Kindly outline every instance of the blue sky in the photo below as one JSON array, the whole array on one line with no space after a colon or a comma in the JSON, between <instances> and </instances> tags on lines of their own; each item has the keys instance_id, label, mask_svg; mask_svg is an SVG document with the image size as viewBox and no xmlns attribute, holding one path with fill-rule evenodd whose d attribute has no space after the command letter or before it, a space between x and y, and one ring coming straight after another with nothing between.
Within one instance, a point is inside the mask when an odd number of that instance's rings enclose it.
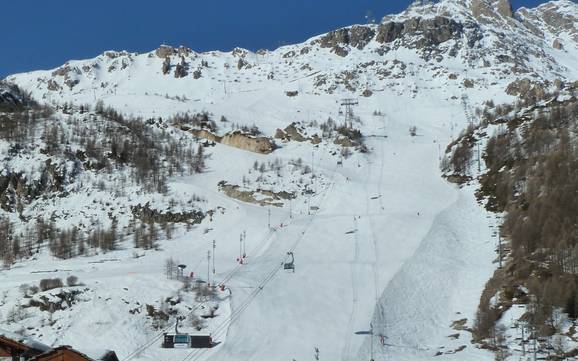
<instances>
[{"instance_id":1,"label":"blue sky","mask_svg":"<svg viewBox=\"0 0 578 361\"><path fill-rule=\"evenodd\" d=\"M138 52L150 51L162 43L188 46L198 51L215 50L229 50L236 46L256 50L260 48L275 48L281 44L300 42L312 36L343 26L364 22L369 10L377 19L386 14L402 11L412 0L203 0L174 0L170 2L147 0L100 0L87 2L75 0L18 0L3 2L1 25L0 78L12 73L57 67L69 59L91 58L106 50L126 50ZM545 1L533 0L513 0L513 7L534 6Z\"/></svg>"}]
</instances>

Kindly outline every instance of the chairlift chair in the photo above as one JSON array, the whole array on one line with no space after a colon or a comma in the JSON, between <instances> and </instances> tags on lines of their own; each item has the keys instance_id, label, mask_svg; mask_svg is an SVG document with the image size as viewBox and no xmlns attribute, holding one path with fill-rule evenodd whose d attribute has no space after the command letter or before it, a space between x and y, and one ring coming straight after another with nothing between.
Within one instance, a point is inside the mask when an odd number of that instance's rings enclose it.
<instances>
[{"instance_id":1,"label":"chairlift chair","mask_svg":"<svg viewBox=\"0 0 578 361\"><path fill-rule=\"evenodd\" d=\"M291 256L291 260L290 262L286 262L283 264L283 268L286 270L292 270L294 274L295 270L294 263L294 257L293 252L286 252L288 253L286 254Z\"/></svg>"}]
</instances>

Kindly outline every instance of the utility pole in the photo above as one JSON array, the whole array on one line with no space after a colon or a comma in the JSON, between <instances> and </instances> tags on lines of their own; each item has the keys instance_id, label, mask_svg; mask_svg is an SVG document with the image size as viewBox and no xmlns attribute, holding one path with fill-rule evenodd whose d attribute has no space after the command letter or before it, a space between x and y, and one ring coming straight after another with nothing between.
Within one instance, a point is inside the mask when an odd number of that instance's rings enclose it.
<instances>
[{"instance_id":1,"label":"utility pole","mask_svg":"<svg viewBox=\"0 0 578 361\"><path fill-rule=\"evenodd\" d=\"M245 250L246 242L246 231L244 230L242 234L242 240L243 238L242 246L243 244L242 249L243 250L242 257L245 258L246 256L246 248Z\"/></svg>"},{"instance_id":2,"label":"utility pole","mask_svg":"<svg viewBox=\"0 0 578 361\"><path fill-rule=\"evenodd\" d=\"M210 286L210 266L211 252L209 249L207 252L207 285Z\"/></svg>"},{"instance_id":3,"label":"utility pole","mask_svg":"<svg viewBox=\"0 0 578 361\"><path fill-rule=\"evenodd\" d=\"M268 227L270 230L271 226L271 216L270 207L268 207Z\"/></svg>"},{"instance_id":4,"label":"utility pole","mask_svg":"<svg viewBox=\"0 0 578 361\"><path fill-rule=\"evenodd\" d=\"M214 240L212 241L213 251L212 263L213 269L212 268L213 273L213 277L214 279L215 271L215 257L216 241Z\"/></svg>"},{"instance_id":5,"label":"utility pole","mask_svg":"<svg viewBox=\"0 0 578 361\"><path fill-rule=\"evenodd\" d=\"M501 237L499 229L497 232L498 234L498 247L499 263L499 267L501 270L502 266L502 250Z\"/></svg>"},{"instance_id":6,"label":"utility pole","mask_svg":"<svg viewBox=\"0 0 578 361\"><path fill-rule=\"evenodd\" d=\"M292 216L292 200L290 197L289 201L290 205L290 219L294 218Z\"/></svg>"},{"instance_id":7,"label":"utility pole","mask_svg":"<svg viewBox=\"0 0 578 361\"><path fill-rule=\"evenodd\" d=\"M240 250L239 255L239 262L242 262L243 248L243 235L241 232L240 237L240 245L239 252Z\"/></svg>"},{"instance_id":8,"label":"utility pole","mask_svg":"<svg viewBox=\"0 0 578 361\"><path fill-rule=\"evenodd\" d=\"M314 189L315 178L314 169L314 156L315 152L313 151L312 150L312 155L311 172L311 178L312 192Z\"/></svg>"},{"instance_id":9,"label":"utility pole","mask_svg":"<svg viewBox=\"0 0 578 361\"><path fill-rule=\"evenodd\" d=\"M371 358L370 356L370 361L374 361L373 340L373 336L374 334L373 330L373 326L371 322L370 324L370 352Z\"/></svg>"},{"instance_id":10,"label":"utility pole","mask_svg":"<svg viewBox=\"0 0 578 361\"><path fill-rule=\"evenodd\" d=\"M535 329L533 326L532 330L533 338L533 349L534 347L533 354L533 360L536 361L537 361L537 343Z\"/></svg>"},{"instance_id":11,"label":"utility pole","mask_svg":"<svg viewBox=\"0 0 578 361\"><path fill-rule=\"evenodd\" d=\"M522 338L522 356L526 357L525 356L525 323L523 323L521 324Z\"/></svg>"},{"instance_id":12,"label":"utility pole","mask_svg":"<svg viewBox=\"0 0 578 361\"><path fill-rule=\"evenodd\" d=\"M477 143L477 156L478 168L478 172L481 172L481 168L480 155L480 150L479 143Z\"/></svg>"},{"instance_id":13,"label":"utility pole","mask_svg":"<svg viewBox=\"0 0 578 361\"><path fill-rule=\"evenodd\" d=\"M314 151L312 151L312 160L311 167L312 179L314 176Z\"/></svg>"}]
</instances>

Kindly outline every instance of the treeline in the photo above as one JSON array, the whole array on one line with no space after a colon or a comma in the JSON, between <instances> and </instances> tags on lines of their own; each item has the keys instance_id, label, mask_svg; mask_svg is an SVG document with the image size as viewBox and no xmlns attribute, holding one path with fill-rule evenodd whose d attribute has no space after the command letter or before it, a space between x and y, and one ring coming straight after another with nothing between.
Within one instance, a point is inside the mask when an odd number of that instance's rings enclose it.
<instances>
[{"instance_id":1,"label":"treeline","mask_svg":"<svg viewBox=\"0 0 578 361\"><path fill-rule=\"evenodd\" d=\"M191 115L190 113L180 113L173 116L169 119L169 123L171 124L188 125L195 128L206 129L212 132L217 131L218 127L215 121L211 119L208 112L202 112L195 114ZM222 117L220 122L227 122L227 118Z\"/></svg>"},{"instance_id":2,"label":"treeline","mask_svg":"<svg viewBox=\"0 0 578 361\"><path fill-rule=\"evenodd\" d=\"M53 112L49 107L41 107L37 106L35 107L11 109L9 112L0 110L0 139L13 143L16 148L21 147L25 143L36 137L38 128L42 121L49 119Z\"/></svg>"},{"instance_id":3,"label":"treeline","mask_svg":"<svg viewBox=\"0 0 578 361\"><path fill-rule=\"evenodd\" d=\"M447 146L441 162L441 169L448 176L454 178L457 182L462 183L471 179L471 169L474 152L473 148L476 144L478 136L475 134L480 131L483 132L486 127L491 124L502 124L506 128L514 130L522 123L529 119L523 119L528 116L516 117L514 115L522 113L533 114L533 112L543 110L549 108L548 101L555 99L559 96L561 90L557 89L550 92L546 83L544 86L525 93L515 102L511 104L498 104L497 106L493 100L489 100L484 103L482 107L476 108L475 113L478 120L477 124L469 124L467 128L462 131L458 137ZM498 151L504 151L507 145L500 144ZM487 154L490 158L492 154ZM488 147L491 151L492 146ZM493 137L490 142L494 141Z\"/></svg>"},{"instance_id":4,"label":"treeline","mask_svg":"<svg viewBox=\"0 0 578 361\"><path fill-rule=\"evenodd\" d=\"M475 132L481 127L470 124L460 135L457 139L449 144L441 161L441 169L448 175L455 177L459 177L458 181L465 181L469 179L470 169L472 161L473 149L476 141Z\"/></svg>"},{"instance_id":5,"label":"treeline","mask_svg":"<svg viewBox=\"0 0 578 361\"><path fill-rule=\"evenodd\" d=\"M151 125L163 122L162 118L156 119L128 118L111 108L106 108L99 102L95 109L95 113L110 121L87 126L86 119L80 121L76 118L72 118L73 126L72 137L70 141L75 142L85 147L86 156L95 159L96 169L104 169L110 174L115 168L120 168L128 164L132 169L131 178L144 187L146 191L165 193L167 178L172 176L199 173L204 171L206 156L202 145L198 144L195 152L193 140L186 136L180 137L170 133L174 131L161 127L157 129ZM55 133L50 139L59 138ZM63 140L68 141L65 136Z\"/></svg>"},{"instance_id":6,"label":"treeline","mask_svg":"<svg viewBox=\"0 0 578 361\"><path fill-rule=\"evenodd\" d=\"M198 173L204 170L206 157L202 145L196 145L193 140L186 136L178 137L164 129L155 130L150 124L154 119L127 118L114 110L98 105L95 110L96 117L88 112L89 106L80 107L80 111L72 116L51 117L52 111L45 107L25 110L8 114L0 114L0 139L10 143L10 151L8 156L16 156L27 147L34 147L39 133L44 144L41 150L44 154L75 162L76 173L86 170L103 171L106 175L128 166L130 172L130 178L142 186L148 192L166 192L167 178L172 176ZM65 105L62 110L71 114L72 106Z\"/></svg>"},{"instance_id":7,"label":"treeline","mask_svg":"<svg viewBox=\"0 0 578 361\"><path fill-rule=\"evenodd\" d=\"M79 256L92 255L101 252L108 252L120 249L122 242L132 239L134 248L147 249L156 249L161 238L171 239L174 231L174 223L165 221L157 223L152 220L145 222L138 220L132 220L126 228L121 229L116 218L106 227L100 225L88 232L76 226L64 229L57 227L54 221L46 221L41 218L37 219L18 231L14 230L14 225L6 218L0 217L0 259L4 267L9 267L17 261L31 257L46 248L52 256L62 259L67 259Z\"/></svg>"},{"instance_id":8,"label":"treeline","mask_svg":"<svg viewBox=\"0 0 578 361\"><path fill-rule=\"evenodd\" d=\"M530 303L527 321L542 336L548 336L560 331L555 311L560 308L572 318L578 317L578 148L575 132L578 128L578 104L575 99L561 102L554 100L543 106L535 106L504 123L500 130L488 140L484 158L488 171L480 178L481 186L477 196L487 201L487 208L496 212L505 212L506 216L500 230L501 236L510 240L511 260L503 271L496 272L493 289L501 291L503 300L507 303L520 298L515 285L524 285L530 291L526 301ZM492 326L501 314L486 302L482 302L478 316L478 331L480 335L489 335ZM496 124L501 123L496 117L490 121Z\"/></svg>"}]
</instances>

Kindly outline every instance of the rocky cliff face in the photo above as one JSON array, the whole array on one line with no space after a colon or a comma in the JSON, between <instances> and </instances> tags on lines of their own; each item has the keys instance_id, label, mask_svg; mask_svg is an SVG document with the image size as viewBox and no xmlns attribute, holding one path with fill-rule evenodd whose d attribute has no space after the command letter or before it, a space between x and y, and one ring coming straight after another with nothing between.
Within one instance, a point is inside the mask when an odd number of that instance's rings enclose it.
<instances>
[{"instance_id":1,"label":"rocky cliff face","mask_svg":"<svg viewBox=\"0 0 578 361\"><path fill-rule=\"evenodd\" d=\"M525 26L535 34L547 40L555 39L556 43L552 42L555 48L562 48L563 42L568 42L567 46L575 46L578 41L578 12L576 4L569 0L562 0L560 1L553 1L542 5L535 9L530 9L522 8L517 13L518 18L523 22Z\"/></svg>"},{"instance_id":2,"label":"rocky cliff face","mask_svg":"<svg viewBox=\"0 0 578 361\"><path fill-rule=\"evenodd\" d=\"M66 173L65 168L63 164L54 164L49 158L46 162L37 179L28 179L21 173L7 172L4 170L0 175L0 208L7 212L13 213L14 212L22 213L23 207L33 201L44 195L55 195L59 192L63 192L63 186L69 179L72 175Z\"/></svg>"},{"instance_id":3,"label":"rocky cliff face","mask_svg":"<svg viewBox=\"0 0 578 361\"><path fill-rule=\"evenodd\" d=\"M0 81L0 107L16 106L21 105L27 105L32 103L31 99L17 87L7 82Z\"/></svg>"},{"instance_id":4,"label":"rocky cliff face","mask_svg":"<svg viewBox=\"0 0 578 361\"><path fill-rule=\"evenodd\" d=\"M208 93L226 92L231 87L240 92L255 90L256 86L266 87L280 81L290 83L298 79L303 91L331 94L344 90L360 97L374 94L376 90L396 86L405 87L399 80L406 79L406 83L418 77L449 79L458 66L475 74L469 75L476 90L488 83L486 78L507 79L508 83L523 78L534 78L541 81L568 77L576 66L571 55L578 54L578 6L570 0L556 0L532 9L523 8L514 12L509 0L443 0L438 2L418 1L403 13L384 17L380 23L345 27L313 38L301 44L285 46L273 51L262 51L255 53L239 48L227 53L215 52L197 53L186 47L176 48L164 45L153 51L142 55L125 52L107 52L95 59L67 63L53 71L13 76L9 80L32 92L35 98L56 101L88 102L99 96L107 97L113 94L154 94L162 96L176 92L181 100L183 95L189 99L201 98ZM140 83L138 89L134 88L135 78ZM464 84L464 79L456 79L456 83Z\"/></svg>"},{"instance_id":5,"label":"rocky cliff face","mask_svg":"<svg viewBox=\"0 0 578 361\"><path fill-rule=\"evenodd\" d=\"M425 19L417 17L406 20L403 22L386 22L379 25L376 40L379 43L390 43L399 39L403 40L408 47L415 47L419 49L428 46L436 46L451 39L459 39L463 33L463 25L449 18L437 16L430 19ZM412 37L416 37L415 41L406 41Z\"/></svg>"},{"instance_id":6,"label":"rocky cliff face","mask_svg":"<svg viewBox=\"0 0 578 361\"><path fill-rule=\"evenodd\" d=\"M508 0L494 0L490 1L486 0L472 0L470 7L473 16L479 21L485 22L497 19L500 17L507 18L513 18L514 14L511 4Z\"/></svg>"}]
</instances>

